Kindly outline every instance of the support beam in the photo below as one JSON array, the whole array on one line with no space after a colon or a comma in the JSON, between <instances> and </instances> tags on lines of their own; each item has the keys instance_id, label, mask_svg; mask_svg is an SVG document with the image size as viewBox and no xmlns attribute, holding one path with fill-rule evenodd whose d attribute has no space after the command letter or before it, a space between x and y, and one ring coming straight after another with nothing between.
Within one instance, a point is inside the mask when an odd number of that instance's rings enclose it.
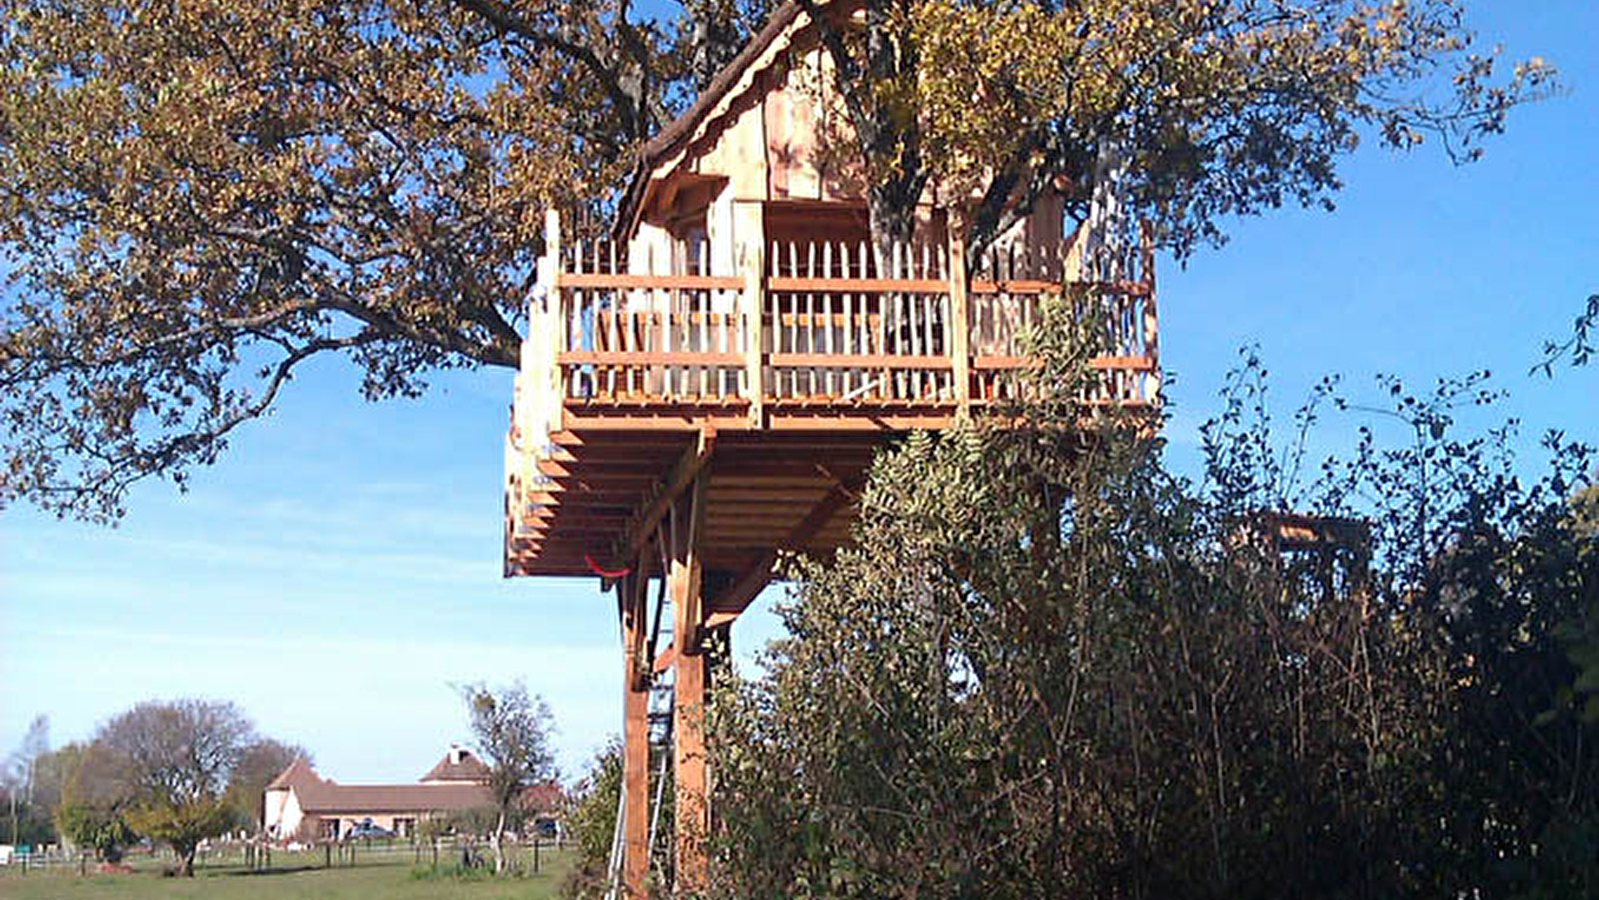
<instances>
[{"instance_id":1,"label":"support beam","mask_svg":"<svg viewBox=\"0 0 1599 900\"><path fill-rule=\"evenodd\" d=\"M677 507L672 535L671 578L675 617L674 642L678 650L675 657L674 742L676 773L675 807L677 859L677 895L691 895L701 892L707 884L708 861L705 847L709 824L704 729L706 694L706 658L697 640L704 620L703 577L700 543L705 507L705 487L710 475L706 473L695 479L693 488Z\"/></svg>"},{"instance_id":2,"label":"support beam","mask_svg":"<svg viewBox=\"0 0 1599 900\"><path fill-rule=\"evenodd\" d=\"M641 558L633 573L623 579L621 594L624 649L624 702L622 883L626 896L632 900L643 900L646 896L649 858L648 832L649 824L649 792L648 679L642 669L647 662L643 656L646 629L646 590L649 582L647 560Z\"/></svg>"},{"instance_id":3,"label":"support beam","mask_svg":"<svg viewBox=\"0 0 1599 900\"><path fill-rule=\"evenodd\" d=\"M748 568L726 589L712 601L710 620L719 625L729 620L729 613L736 617L771 580L779 549L795 550L803 548L806 542L823 529L838 511L852 501L857 493L838 482L812 508L803 520L791 529L775 549L763 551L754 563Z\"/></svg>"},{"instance_id":4,"label":"support beam","mask_svg":"<svg viewBox=\"0 0 1599 900\"><path fill-rule=\"evenodd\" d=\"M618 544L616 551L620 559L631 559L654 533L657 526L676 502L690 486L696 484L699 474L709 462L714 451L716 439L716 430L708 426L700 430L695 441L684 451L662 488L649 503L643 507Z\"/></svg>"}]
</instances>

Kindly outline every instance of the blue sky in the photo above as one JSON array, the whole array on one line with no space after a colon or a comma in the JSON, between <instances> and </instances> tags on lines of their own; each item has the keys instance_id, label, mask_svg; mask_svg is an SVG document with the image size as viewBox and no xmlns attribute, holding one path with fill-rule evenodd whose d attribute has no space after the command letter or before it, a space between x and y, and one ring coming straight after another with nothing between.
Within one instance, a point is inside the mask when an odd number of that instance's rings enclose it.
<instances>
[{"instance_id":1,"label":"blue sky","mask_svg":"<svg viewBox=\"0 0 1599 900\"><path fill-rule=\"evenodd\" d=\"M344 365L327 361L295 381L272 418L240 434L222 463L198 474L187 496L157 482L136 490L128 519L116 530L59 521L22 507L0 513L0 755L16 746L35 713L50 714L54 744L88 736L98 723L143 699L200 696L237 701L265 733L309 746L324 773L344 781L415 779L466 729L452 683L522 679L554 709L560 763L570 776L621 722L615 609L590 580L500 579L501 451L512 375L501 370L450 375L423 401L366 404ZM1241 344L1258 343L1272 369L1272 393L1284 418L1322 375L1342 372L1349 394L1378 399L1373 373L1397 373L1421 388L1437 377L1488 367L1511 395L1502 412L1522 418L1529 449L1546 426L1599 444L1599 366L1558 372L1552 381L1526 375L1546 338L1569 333L1572 318L1599 280L1599 3L1567 1L1471 4L1474 25L1513 57L1542 54L1562 69L1568 94L1519 112L1480 164L1454 168L1435 145L1403 156L1367 147L1348 160L1337 213L1285 211L1233 224L1231 244L1161 270L1162 360L1174 373L1170 452L1177 465L1192 465L1196 426L1217 410L1216 393ZM735 630L735 647L747 652L773 633L769 593ZM1336 417L1324 421L1317 443L1336 447L1359 424L1395 429L1383 420Z\"/></svg>"}]
</instances>

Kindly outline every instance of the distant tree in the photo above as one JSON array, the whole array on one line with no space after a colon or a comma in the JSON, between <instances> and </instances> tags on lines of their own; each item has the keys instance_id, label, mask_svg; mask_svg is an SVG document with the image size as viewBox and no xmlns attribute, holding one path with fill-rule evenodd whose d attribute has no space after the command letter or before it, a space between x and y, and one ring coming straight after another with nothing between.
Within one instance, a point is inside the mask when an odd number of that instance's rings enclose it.
<instances>
[{"instance_id":1,"label":"distant tree","mask_svg":"<svg viewBox=\"0 0 1599 900\"><path fill-rule=\"evenodd\" d=\"M497 818L490 838L496 858L496 872L504 872L506 863L500 842L505 830L519 828L524 793L531 784L555 777L554 759L548 743L553 726L549 709L541 697L529 695L524 684L518 681L494 690L480 682L463 686L459 690L468 710L470 725L478 751L490 770L488 784Z\"/></svg>"},{"instance_id":2,"label":"distant tree","mask_svg":"<svg viewBox=\"0 0 1599 900\"><path fill-rule=\"evenodd\" d=\"M47 841L51 835L50 818L46 807L40 807L36 800L37 762L49 751L48 728L48 717L42 714L35 717L17 750L8 757L0 771L0 790L3 794L4 811L6 815L8 843L39 843Z\"/></svg>"},{"instance_id":3,"label":"distant tree","mask_svg":"<svg viewBox=\"0 0 1599 900\"><path fill-rule=\"evenodd\" d=\"M98 859L114 862L121 860L123 848L138 838L128 823L126 815L130 799L115 760L105 747L97 743L82 744L72 743L54 753L53 761L61 775L61 793L54 817L61 834L81 848L92 849Z\"/></svg>"},{"instance_id":4,"label":"distant tree","mask_svg":"<svg viewBox=\"0 0 1599 900\"><path fill-rule=\"evenodd\" d=\"M144 702L108 722L98 733L94 743L109 757L117 784L126 803L126 820L137 832L170 845L178 856L182 875L193 875L193 860L200 841L223 833L234 821L225 793L236 766L254 740L253 725L233 703L186 699L169 702Z\"/></svg>"},{"instance_id":5,"label":"distant tree","mask_svg":"<svg viewBox=\"0 0 1599 900\"><path fill-rule=\"evenodd\" d=\"M303 758L309 765L313 761L310 753L302 747L269 738L260 738L244 749L229 778L226 795L236 826L260 829L264 822L264 794L267 786L297 758Z\"/></svg>"}]
</instances>

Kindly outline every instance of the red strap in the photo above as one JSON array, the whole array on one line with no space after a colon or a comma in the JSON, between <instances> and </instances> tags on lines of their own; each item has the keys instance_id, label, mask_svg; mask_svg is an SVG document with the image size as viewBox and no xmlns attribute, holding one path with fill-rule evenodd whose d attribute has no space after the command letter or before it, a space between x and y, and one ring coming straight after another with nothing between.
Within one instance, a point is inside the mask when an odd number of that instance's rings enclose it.
<instances>
[{"instance_id":1,"label":"red strap","mask_svg":"<svg viewBox=\"0 0 1599 900\"><path fill-rule=\"evenodd\" d=\"M620 578L629 575L632 571L631 567L627 567L617 570L608 570L602 567L600 564L592 555L585 553L584 558L586 562L593 572L598 575L607 578Z\"/></svg>"}]
</instances>

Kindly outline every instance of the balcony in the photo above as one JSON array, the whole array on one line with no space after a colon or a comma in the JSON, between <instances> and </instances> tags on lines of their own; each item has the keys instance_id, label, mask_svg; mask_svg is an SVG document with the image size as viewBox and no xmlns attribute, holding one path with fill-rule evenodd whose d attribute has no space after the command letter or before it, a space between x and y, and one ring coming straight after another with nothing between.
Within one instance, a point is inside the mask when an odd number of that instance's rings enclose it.
<instances>
[{"instance_id":1,"label":"balcony","mask_svg":"<svg viewBox=\"0 0 1599 900\"><path fill-rule=\"evenodd\" d=\"M653 498L672 486L683 467L711 454L705 435L713 435L723 481L712 480L713 516L729 509L727 540L747 549L790 545L811 504L865 470L873 451L898 432L936 428L1019 397L1027 331L1039 322L1044 296L1087 284L1107 330L1088 401L1151 409L1158 399L1158 324L1152 249L1148 243L1085 268L1079 240L1047 252L990 253L968 279L958 248L917 246L879 255L869 245L820 242L763 245L715 275L708 248L679 249L676 260L628 260L623 246L563 241L552 217L523 349L507 452L507 573L589 574L635 550ZM847 516L805 539L830 546L847 537ZM1073 277L1086 268L1120 273L1123 278L1097 283Z\"/></svg>"}]
</instances>

